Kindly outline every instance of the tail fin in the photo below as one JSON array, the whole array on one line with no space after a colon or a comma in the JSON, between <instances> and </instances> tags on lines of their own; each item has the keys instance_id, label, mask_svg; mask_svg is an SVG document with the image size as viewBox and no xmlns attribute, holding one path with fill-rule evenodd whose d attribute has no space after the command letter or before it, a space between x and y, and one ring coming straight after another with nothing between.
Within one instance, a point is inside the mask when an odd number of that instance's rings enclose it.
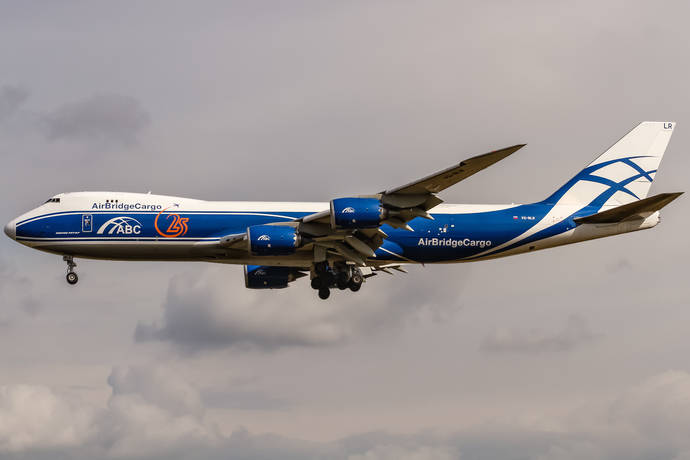
<instances>
[{"instance_id":1,"label":"tail fin","mask_svg":"<svg viewBox=\"0 0 690 460\"><path fill-rule=\"evenodd\" d=\"M675 122L643 122L638 125L553 194L545 200L546 203L575 204L586 206L622 205L645 199L675 127Z\"/></svg>"}]
</instances>

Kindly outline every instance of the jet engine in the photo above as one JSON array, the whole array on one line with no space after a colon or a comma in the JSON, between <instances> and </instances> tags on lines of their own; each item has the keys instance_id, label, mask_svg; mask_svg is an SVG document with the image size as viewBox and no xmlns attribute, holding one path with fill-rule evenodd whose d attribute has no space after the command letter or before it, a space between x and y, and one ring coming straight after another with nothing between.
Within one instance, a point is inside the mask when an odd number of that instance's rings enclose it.
<instances>
[{"instance_id":1,"label":"jet engine","mask_svg":"<svg viewBox=\"0 0 690 460\"><path fill-rule=\"evenodd\" d=\"M331 209L331 227L335 229L377 228L387 215L387 210L383 207L381 201L377 198L353 197L351 198L340 198L332 200L330 205Z\"/></svg>"},{"instance_id":2,"label":"jet engine","mask_svg":"<svg viewBox=\"0 0 690 460\"><path fill-rule=\"evenodd\" d=\"M245 286L250 289L280 289L288 287L288 283L300 277L305 275L293 267L271 266L244 265Z\"/></svg>"},{"instance_id":3,"label":"jet engine","mask_svg":"<svg viewBox=\"0 0 690 460\"><path fill-rule=\"evenodd\" d=\"M296 251L300 244L301 240L300 236L296 228L283 225L254 225L247 228L247 240L249 243L249 251L256 256L282 256L292 254Z\"/></svg>"}]
</instances>

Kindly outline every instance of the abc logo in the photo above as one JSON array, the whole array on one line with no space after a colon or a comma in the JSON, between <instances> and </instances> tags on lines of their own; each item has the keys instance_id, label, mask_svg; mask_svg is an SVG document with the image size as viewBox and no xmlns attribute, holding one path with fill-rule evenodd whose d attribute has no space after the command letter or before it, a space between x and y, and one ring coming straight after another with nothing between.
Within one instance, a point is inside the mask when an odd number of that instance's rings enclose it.
<instances>
[{"instance_id":1,"label":"abc logo","mask_svg":"<svg viewBox=\"0 0 690 460\"><path fill-rule=\"evenodd\" d=\"M137 220L133 218L124 216L120 216L111 219L106 222L98 229L97 234L120 235L139 235L141 232L142 224Z\"/></svg>"}]
</instances>

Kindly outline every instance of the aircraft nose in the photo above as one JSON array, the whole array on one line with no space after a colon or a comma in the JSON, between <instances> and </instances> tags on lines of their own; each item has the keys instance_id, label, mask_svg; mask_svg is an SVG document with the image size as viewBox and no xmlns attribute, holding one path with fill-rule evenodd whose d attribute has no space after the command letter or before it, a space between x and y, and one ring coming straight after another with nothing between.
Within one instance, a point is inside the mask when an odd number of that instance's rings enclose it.
<instances>
[{"instance_id":1,"label":"aircraft nose","mask_svg":"<svg viewBox=\"0 0 690 460\"><path fill-rule=\"evenodd\" d=\"M14 240L16 236L16 227L15 220L14 220L5 225L4 230L5 234L9 237Z\"/></svg>"}]
</instances>

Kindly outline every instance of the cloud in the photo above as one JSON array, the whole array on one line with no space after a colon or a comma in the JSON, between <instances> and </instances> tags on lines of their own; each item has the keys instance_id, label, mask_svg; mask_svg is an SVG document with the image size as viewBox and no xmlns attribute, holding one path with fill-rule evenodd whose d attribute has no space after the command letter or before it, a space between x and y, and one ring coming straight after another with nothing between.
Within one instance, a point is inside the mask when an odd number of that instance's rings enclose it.
<instances>
[{"instance_id":1,"label":"cloud","mask_svg":"<svg viewBox=\"0 0 690 460\"><path fill-rule=\"evenodd\" d=\"M189 446L201 445L214 442L218 435L214 425L207 421L198 391L191 385L177 377L171 370L160 367L133 367L115 368L108 379L112 392L107 408L94 423L99 431L92 441L97 447L119 455L144 455L153 452L170 452L182 445Z\"/></svg>"},{"instance_id":2,"label":"cloud","mask_svg":"<svg viewBox=\"0 0 690 460\"><path fill-rule=\"evenodd\" d=\"M108 384L112 387L113 396L118 397L123 396L138 395L160 407L164 408L174 414L194 414L199 416L203 414L203 405L198 390L188 383L176 378L168 370L158 367L150 368L144 367L130 366L128 367L115 367L108 379Z\"/></svg>"},{"instance_id":3,"label":"cloud","mask_svg":"<svg viewBox=\"0 0 690 460\"><path fill-rule=\"evenodd\" d=\"M177 378L170 370L158 367L134 367L114 368L108 380L112 391L106 408L100 408L84 402L76 402L48 387L39 385L8 385L0 387L0 459L3 453L62 448L71 456L80 456L87 451L105 453L116 456L139 456L153 453L162 454L183 445L188 447L211 442L219 437L215 427L206 421L199 394L187 383Z\"/></svg>"},{"instance_id":4,"label":"cloud","mask_svg":"<svg viewBox=\"0 0 690 460\"><path fill-rule=\"evenodd\" d=\"M579 408L553 421L558 428L547 430L513 421L494 420L478 424L450 434L442 434L431 431L397 435L383 432L363 434L349 437L339 441L341 451L353 458L385 458L386 452L407 452L410 458L427 451L430 458L484 459L488 458L554 460L599 459L604 460L655 459L676 460L690 458L690 439L687 435L687 428L690 421L690 373L683 371L669 371L651 376L623 391L618 395L600 403Z\"/></svg>"},{"instance_id":5,"label":"cloud","mask_svg":"<svg viewBox=\"0 0 690 460\"><path fill-rule=\"evenodd\" d=\"M674 444L681 444L690 450L690 438L688 431L690 424L690 374L682 371L669 371L650 378L626 391L610 408L609 415L613 423L624 426L628 425L654 439L664 439Z\"/></svg>"},{"instance_id":6,"label":"cloud","mask_svg":"<svg viewBox=\"0 0 690 460\"><path fill-rule=\"evenodd\" d=\"M94 427L95 412L93 408L70 401L45 385L0 385L0 452L15 452L37 447L46 448L60 446L76 446L86 441Z\"/></svg>"},{"instance_id":7,"label":"cloud","mask_svg":"<svg viewBox=\"0 0 690 460\"><path fill-rule=\"evenodd\" d=\"M13 265L0 253L0 301L3 306L9 306L13 305L17 307L25 313L31 316L37 316L43 309L43 305L37 298L33 290L33 282L30 277L19 274ZM3 308L0 314L0 323L9 326L11 322L1 316L10 312L10 308Z\"/></svg>"},{"instance_id":8,"label":"cloud","mask_svg":"<svg viewBox=\"0 0 690 460\"><path fill-rule=\"evenodd\" d=\"M202 392L203 401L207 405L216 408L231 409L254 410L285 410L289 408L291 404L284 400L259 391L247 390L230 390L226 389L220 390L207 389Z\"/></svg>"},{"instance_id":9,"label":"cloud","mask_svg":"<svg viewBox=\"0 0 690 460\"><path fill-rule=\"evenodd\" d=\"M451 446L423 446L406 447L389 444L382 444L374 447L361 454L354 454L347 457L348 460L395 460L399 459L414 460L451 460L460 458L459 453Z\"/></svg>"},{"instance_id":10,"label":"cloud","mask_svg":"<svg viewBox=\"0 0 690 460\"><path fill-rule=\"evenodd\" d=\"M655 375L630 388L587 415L586 420L571 424L566 416L559 431L545 431L513 424L487 423L449 434L428 431L406 434L379 432L363 433L326 443L317 443L293 439L274 434L254 434L241 427L226 433L212 423L206 414L208 408L198 406L199 393L173 370L159 367L127 367L114 369L108 380L112 391L106 407L96 407L82 401L75 401L48 387L37 385L7 385L0 387L0 458L35 458L39 456L67 458L175 459L194 458L311 458L345 460L373 460L404 459L417 460L480 459L488 458L558 460L585 458L602 459L640 459L680 460L690 455L690 440L687 436L687 427L690 420L690 374L682 371L670 371ZM156 386L167 396L161 397L152 391ZM180 405L175 399L175 394L185 403Z\"/></svg>"},{"instance_id":11,"label":"cloud","mask_svg":"<svg viewBox=\"0 0 690 460\"><path fill-rule=\"evenodd\" d=\"M419 290L406 284L399 276L394 279L386 279L387 275L379 275L362 288L378 289L383 295L372 297L362 292L354 294L348 291L341 298L336 291L328 302L320 301L303 280L284 292L247 290L243 287L239 273L228 274L226 269L210 269L199 274L178 276L171 279L163 306L163 319L158 323L138 323L134 335L137 342L154 340L169 341L189 351L236 346L270 350L293 346L320 347L342 344L351 338L392 328L409 320L420 319L426 316L434 320L445 318L459 308L460 291L457 284L445 284L443 276L431 282L437 289L426 286L426 294L420 295ZM234 282L227 283L228 276L234 277ZM276 302L276 296L280 296L282 301Z\"/></svg>"},{"instance_id":12,"label":"cloud","mask_svg":"<svg viewBox=\"0 0 690 460\"><path fill-rule=\"evenodd\" d=\"M112 393L104 408L83 401L77 402L48 387L39 385L0 385L0 459L20 457L35 458L39 456L66 458L225 458L232 453L240 457L242 452L252 452L247 458L305 458L303 446L311 443L286 439L273 435L250 435L244 428L225 435L208 419L198 391L171 369L163 367L130 366L114 368L108 380ZM286 456L279 455L285 450Z\"/></svg>"},{"instance_id":13,"label":"cloud","mask_svg":"<svg viewBox=\"0 0 690 460\"><path fill-rule=\"evenodd\" d=\"M133 147L141 140L151 122L150 115L135 98L115 93L97 93L83 99L60 105L53 110L27 108L25 103L31 92L20 86L0 86L0 129L2 133L0 140L0 155L4 156L13 168L15 162L22 166L21 157L33 159L31 163L35 166L39 152L41 164L45 164L52 159L58 157L63 159L73 157L77 153L93 155L94 151Z\"/></svg>"},{"instance_id":14,"label":"cloud","mask_svg":"<svg viewBox=\"0 0 690 460\"><path fill-rule=\"evenodd\" d=\"M557 352L568 351L595 338L595 336L590 330L588 323L584 318L577 315L573 315L568 318L564 327L560 331L549 333L534 329L525 331L498 329L483 339L480 348L488 352L503 353L507 352L524 353Z\"/></svg>"},{"instance_id":15,"label":"cloud","mask_svg":"<svg viewBox=\"0 0 690 460\"><path fill-rule=\"evenodd\" d=\"M5 85L5 86L0 87L0 122L10 118L16 113L27 99L28 99L29 93L26 89L16 86Z\"/></svg>"},{"instance_id":16,"label":"cloud","mask_svg":"<svg viewBox=\"0 0 690 460\"><path fill-rule=\"evenodd\" d=\"M107 147L128 147L137 143L144 130L150 123L150 117L137 100L131 97L118 94L97 94L85 99L63 105L42 117L46 128L46 135L49 140L60 140L86 142L93 143Z\"/></svg>"}]
</instances>

